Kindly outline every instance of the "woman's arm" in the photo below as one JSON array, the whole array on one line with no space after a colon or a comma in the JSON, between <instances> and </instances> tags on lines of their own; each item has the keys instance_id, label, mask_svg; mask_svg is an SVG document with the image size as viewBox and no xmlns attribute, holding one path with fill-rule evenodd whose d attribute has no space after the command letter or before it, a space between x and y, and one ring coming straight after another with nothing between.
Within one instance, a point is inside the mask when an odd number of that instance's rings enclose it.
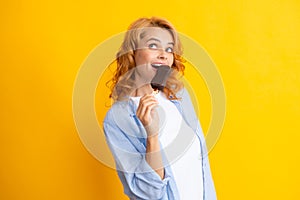
<instances>
[{"instance_id":1,"label":"woman's arm","mask_svg":"<svg viewBox=\"0 0 300 200\"><path fill-rule=\"evenodd\" d=\"M151 95L144 95L140 100L139 105L136 112L137 117L138 117L144 126L147 133L146 152L146 160L149 164L156 172L163 180L164 176L164 171L161 152L159 139L158 135L159 131L159 117L157 112L155 108L158 104L158 102L154 96L150 94Z\"/></svg>"},{"instance_id":2,"label":"woman's arm","mask_svg":"<svg viewBox=\"0 0 300 200\"><path fill-rule=\"evenodd\" d=\"M122 125L128 127L124 128L119 127L121 121L129 121L129 115L120 113L128 108L123 109L122 106L115 106L106 115L103 125L107 143L114 157L119 177L123 184L125 193L129 196L134 196L138 199L161 199L166 193L167 186L170 180L171 175L168 170L165 170L164 178L162 179L146 159L146 148L141 140L145 140L134 135L130 130L133 130L133 123L124 122ZM133 117L131 120L134 121ZM151 145L147 146L150 148Z\"/></svg>"},{"instance_id":3,"label":"woman's arm","mask_svg":"<svg viewBox=\"0 0 300 200\"><path fill-rule=\"evenodd\" d=\"M146 160L149 164L155 171L160 177L162 180L164 177L164 170L163 166L162 157L160 150L160 145L158 137L158 134L155 135L147 138L146 156Z\"/></svg>"}]
</instances>

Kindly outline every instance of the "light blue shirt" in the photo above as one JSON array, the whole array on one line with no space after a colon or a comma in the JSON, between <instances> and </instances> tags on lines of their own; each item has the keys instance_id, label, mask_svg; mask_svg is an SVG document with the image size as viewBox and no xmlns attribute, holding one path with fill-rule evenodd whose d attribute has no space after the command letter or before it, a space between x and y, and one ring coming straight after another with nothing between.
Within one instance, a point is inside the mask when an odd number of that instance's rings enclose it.
<instances>
[{"instance_id":1,"label":"light blue shirt","mask_svg":"<svg viewBox=\"0 0 300 200\"><path fill-rule=\"evenodd\" d=\"M144 128L140 121L135 114L137 107L132 101L116 101L107 113L103 125L107 143L114 157L118 174L124 188L124 193L132 200L180 200L175 180L170 166L164 157L164 165L165 175L163 179L155 172L147 162L145 158L146 150L146 133ZM202 153L202 169L201 169L203 176L203 188L198 188L203 190L203 200L216 200L216 194L215 189L211 173L204 136L198 119L196 115L187 90L183 89L177 95L181 100L171 100L175 105L181 114L186 123L193 129L200 142L200 146L199 147ZM186 183L186 187L189 187L189 183Z\"/></svg>"}]
</instances>

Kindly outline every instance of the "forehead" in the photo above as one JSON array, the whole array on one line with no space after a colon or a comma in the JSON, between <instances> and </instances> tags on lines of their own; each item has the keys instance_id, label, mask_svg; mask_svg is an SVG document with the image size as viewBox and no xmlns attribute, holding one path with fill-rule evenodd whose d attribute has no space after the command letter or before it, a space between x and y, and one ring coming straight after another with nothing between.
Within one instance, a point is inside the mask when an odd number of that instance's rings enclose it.
<instances>
[{"instance_id":1,"label":"forehead","mask_svg":"<svg viewBox=\"0 0 300 200\"><path fill-rule=\"evenodd\" d=\"M163 43L172 43L174 42L173 37L170 31L171 30L164 29L157 27L151 27L147 28L143 28L142 33L141 31L140 37L141 41L145 41L144 42L152 38L158 39Z\"/></svg>"}]
</instances>

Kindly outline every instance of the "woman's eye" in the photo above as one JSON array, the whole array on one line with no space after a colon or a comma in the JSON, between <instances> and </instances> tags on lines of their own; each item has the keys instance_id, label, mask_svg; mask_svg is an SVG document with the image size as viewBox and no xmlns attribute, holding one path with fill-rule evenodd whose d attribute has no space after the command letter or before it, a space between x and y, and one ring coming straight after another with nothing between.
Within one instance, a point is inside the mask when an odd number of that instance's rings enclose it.
<instances>
[{"instance_id":1,"label":"woman's eye","mask_svg":"<svg viewBox=\"0 0 300 200\"><path fill-rule=\"evenodd\" d=\"M169 47L166 49L166 52L171 53L173 53L173 48Z\"/></svg>"},{"instance_id":2,"label":"woman's eye","mask_svg":"<svg viewBox=\"0 0 300 200\"><path fill-rule=\"evenodd\" d=\"M151 45L150 43L148 47L151 49L157 49L157 45L153 43Z\"/></svg>"}]
</instances>

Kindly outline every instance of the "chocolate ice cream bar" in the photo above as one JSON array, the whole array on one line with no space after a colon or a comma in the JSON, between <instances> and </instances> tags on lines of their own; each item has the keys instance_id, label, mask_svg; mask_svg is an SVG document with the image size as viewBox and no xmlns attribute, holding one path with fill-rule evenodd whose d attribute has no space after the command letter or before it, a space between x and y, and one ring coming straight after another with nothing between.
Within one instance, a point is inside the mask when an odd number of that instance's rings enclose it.
<instances>
[{"instance_id":1,"label":"chocolate ice cream bar","mask_svg":"<svg viewBox=\"0 0 300 200\"><path fill-rule=\"evenodd\" d=\"M157 68L156 74L152 80L151 83L152 88L155 90L163 90L163 89L166 85L167 80L171 72L171 68L169 66L165 65L152 65L153 67Z\"/></svg>"}]
</instances>

